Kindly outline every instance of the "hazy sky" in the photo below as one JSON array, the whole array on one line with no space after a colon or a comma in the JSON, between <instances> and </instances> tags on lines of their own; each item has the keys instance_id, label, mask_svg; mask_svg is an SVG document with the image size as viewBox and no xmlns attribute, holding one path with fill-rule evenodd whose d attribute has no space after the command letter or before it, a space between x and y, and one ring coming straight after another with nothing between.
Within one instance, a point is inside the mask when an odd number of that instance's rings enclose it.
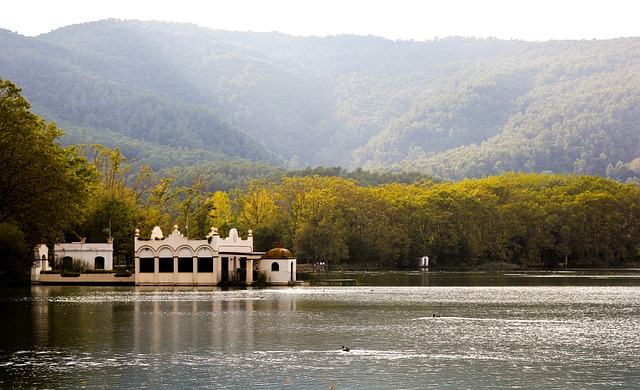
<instances>
[{"instance_id":1,"label":"hazy sky","mask_svg":"<svg viewBox=\"0 0 640 390\"><path fill-rule=\"evenodd\" d=\"M153 0L17 0L1 5L0 27L26 35L38 35L66 25L111 18L189 22L216 29L263 32L276 31L298 36L321 36L341 34L372 35L395 39L429 40L438 37L455 36L534 40L567 39L602 39L619 37L640 36L640 26L637 9L640 5L637 0L384 0L185 0L174 1Z\"/></svg>"}]
</instances>

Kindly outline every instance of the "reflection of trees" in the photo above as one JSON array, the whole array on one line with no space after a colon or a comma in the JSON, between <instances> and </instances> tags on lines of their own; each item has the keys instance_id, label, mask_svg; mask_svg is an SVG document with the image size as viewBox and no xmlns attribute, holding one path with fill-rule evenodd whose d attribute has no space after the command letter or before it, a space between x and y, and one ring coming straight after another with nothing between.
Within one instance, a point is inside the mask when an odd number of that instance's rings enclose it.
<instances>
[{"instance_id":1,"label":"reflection of trees","mask_svg":"<svg viewBox=\"0 0 640 390\"><path fill-rule=\"evenodd\" d=\"M100 352L124 349L130 340L127 334L130 329L131 323L121 309L120 304L103 299L92 300L91 294L87 292L86 288L80 287L32 286L34 300L31 309L34 340L36 346L53 349L73 349L89 352Z\"/></svg>"}]
</instances>

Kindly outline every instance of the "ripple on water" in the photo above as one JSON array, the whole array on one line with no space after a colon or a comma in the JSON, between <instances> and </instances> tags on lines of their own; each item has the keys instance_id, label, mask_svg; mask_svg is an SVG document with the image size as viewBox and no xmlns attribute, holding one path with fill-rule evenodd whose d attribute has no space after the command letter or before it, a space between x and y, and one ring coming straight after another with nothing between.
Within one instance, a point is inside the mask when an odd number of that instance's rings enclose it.
<instances>
[{"instance_id":1,"label":"ripple on water","mask_svg":"<svg viewBox=\"0 0 640 390\"><path fill-rule=\"evenodd\" d=\"M30 310L14 318L37 319L37 326L30 324L32 343L16 350L1 348L0 379L3 388L22 382L24 388L110 388L151 387L250 388L335 388L524 387L534 382L538 388L591 387L636 383L640 378L640 339L636 329L640 319L639 288L615 287L316 287L312 288L223 291L216 289L55 289L49 296L42 290L21 306ZM350 353L339 350L342 343L351 347Z\"/></svg>"}]
</instances>

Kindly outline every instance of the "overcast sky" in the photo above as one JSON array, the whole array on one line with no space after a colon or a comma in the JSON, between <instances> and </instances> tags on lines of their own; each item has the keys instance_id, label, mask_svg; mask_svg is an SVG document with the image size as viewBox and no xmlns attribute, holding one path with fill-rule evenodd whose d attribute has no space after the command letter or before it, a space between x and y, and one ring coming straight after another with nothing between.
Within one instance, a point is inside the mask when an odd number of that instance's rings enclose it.
<instances>
[{"instance_id":1,"label":"overcast sky","mask_svg":"<svg viewBox=\"0 0 640 390\"><path fill-rule=\"evenodd\" d=\"M637 9L640 3L636 0L421 0L180 0L176 1L150 0L14 0L1 5L0 27L29 36L37 35L68 25L111 18L189 22L216 29L260 32L275 31L298 36L321 36L342 34L373 35L393 39L431 40L437 37L458 36L468 37L535 40L540 41L555 39L604 39L620 37L640 36L640 25Z\"/></svg>"}]
</instances>

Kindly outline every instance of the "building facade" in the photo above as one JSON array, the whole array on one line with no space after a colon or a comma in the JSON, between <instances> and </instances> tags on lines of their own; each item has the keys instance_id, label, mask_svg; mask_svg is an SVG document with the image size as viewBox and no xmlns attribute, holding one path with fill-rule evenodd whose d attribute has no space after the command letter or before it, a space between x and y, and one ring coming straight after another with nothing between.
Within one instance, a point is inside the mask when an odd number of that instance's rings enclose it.
<instances>
[{"instance_id":1,"label":"building facade","mask_svg":"<svg viewBox=\"0 0 640 390\"><path fill-rule=\"evenodd\" d=\"M78 242L54 244L54 253L57 264L61 264L63 269L70 268L70 264L74 261L82 261L86 269L101 270L113 270L113 239L109 238L106 243L85 243L84 239Z\"/></svg>"},{"instance_id":2,"label":"building facade","mask_svg":"<svg viewBox=\"0 0 640 390\"><path fill-rule=\"evenodd\" d=\"M50 271L51 267L49 263L49 250L46 244L40 244L34 248L34 260L31 271L31 283L38 283L40 280L40 276L42 271Z\"/></svg>"},{"instance_id":3,"label":"building facade","mask_svg":"<svg viewBox=\"0 0 640 390\"><path fill-rule=\"evenodd\" d=\"M254 284L254 262L262 258L264 252L254 252L252 231L249 231L246 239L242 239L235 228L230 230L228 237L222 238L214 227L206 239L198 240L191 240L185 237L179 232L178 227L174 226L173 232L164 239L159 227L154 228L152 238L148 240L140 239L140 232L136 230L135 241L135 285L179 285L200 286L228 284Z\"/></svg>"}]
</instances>

